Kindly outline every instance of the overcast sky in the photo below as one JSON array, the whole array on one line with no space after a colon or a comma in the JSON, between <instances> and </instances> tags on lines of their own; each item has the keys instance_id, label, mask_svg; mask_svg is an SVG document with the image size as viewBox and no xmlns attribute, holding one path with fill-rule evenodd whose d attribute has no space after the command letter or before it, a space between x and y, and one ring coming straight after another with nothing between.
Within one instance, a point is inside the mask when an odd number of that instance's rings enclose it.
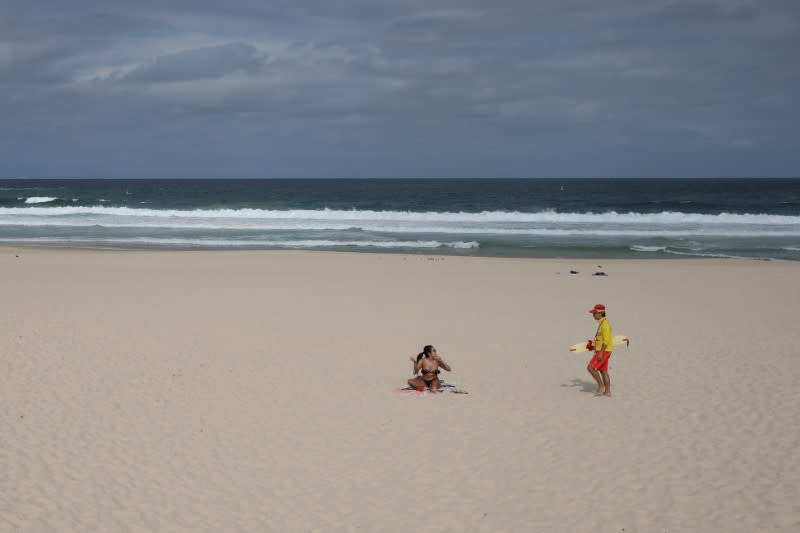
<instances>
[{"instance_id":1,"label":"overcast sky","mask_svg":"<svg viewBox=\"0 0 800 533\"><path fill-rule=\"evenodd\" d=\"M69 0L1 0L0 5L0 177L503 177L800 176L800 0L278 0Z\"/></svg>"}]
</instances>

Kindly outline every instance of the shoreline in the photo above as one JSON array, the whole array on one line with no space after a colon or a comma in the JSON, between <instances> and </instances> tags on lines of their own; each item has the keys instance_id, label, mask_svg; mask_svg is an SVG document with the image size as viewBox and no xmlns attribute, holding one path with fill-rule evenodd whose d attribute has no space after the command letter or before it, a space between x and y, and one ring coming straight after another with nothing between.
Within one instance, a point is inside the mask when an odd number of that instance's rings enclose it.
<instances>
[{"instance_id":1,"label":"shoreline","mask_svg":"<svg viewBox=\"0 0 800 533\"><path fill-rule=\"evenodd\" d=\"M172 248L147 246L135 247L89 247L54 245L18 245L0 244L0 253L29 251L36 252L58 251L63 252L133 252L156 253L257 253L275 254L288 253L374 255L389 256L422 257L426 256L458 259L462 258L470 259L513 260L546 262L551 261L617 262L631 262L642 261L646 262L715 261L779 263L800 264L798 260L775 258L739 257L721 256L723 257L673 254L658 257L580 256L573 257L565 256L529 256L507 255L477 255L424 252L413 253L405 252L387 252L383 250L332 250L285 248L237 248L231 247L209 248Z\"/></svg>"}]
</instances>

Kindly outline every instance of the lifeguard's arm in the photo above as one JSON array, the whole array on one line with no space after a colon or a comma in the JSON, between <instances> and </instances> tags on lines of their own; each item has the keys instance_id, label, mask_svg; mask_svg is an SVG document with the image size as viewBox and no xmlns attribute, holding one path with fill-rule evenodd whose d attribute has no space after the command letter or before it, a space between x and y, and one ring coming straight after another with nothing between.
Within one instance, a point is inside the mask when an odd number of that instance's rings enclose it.
<instances>
[{"instance_id":1,"label":"lifeguard's arm","mask_svg":"<svg viewBox=\"0 0 800 533\"><path fill-rule=\"evenodd\" d=\"M442 357L437 356L437 358L436 358L442 368L449 372L451 369L450 365L441 358Z\"/></svg>"},{"instance_id":2,"label":"lifeguard's arm","mask_svg":"<svg viewBox=\"0 0 800 533\"><path fill-rule=\"evenodd\" d=\"M419 371L422 365L422 357L418 360L416 360L412 355L411 359L414 365L413 373L416 375Z\"/></svg>"},{"instance_id":3,"label":"lifeguard's arm","mask_svg":"<svg viewBox=\"0 0 800 533\"><path fill-rule=\"evenodd\" d=\"M613 345L613 338L611 335L611 328L606 321L601 327L602 335L602 344L599 348L599 352L603 353L612 349Z\"/></svg>"},{"instance_id":4,"label":"lifeguard's arm","mask_svg":"<svg viewBox=\"0 0 800 533\"><path fill-rule=\"evenodd\" d=\"M594 345L594 349L597 354L602 354L609 349L608 342L603 335L602 339L601 344L597 345L597 344Z\"/></svg>"}]
</instances>

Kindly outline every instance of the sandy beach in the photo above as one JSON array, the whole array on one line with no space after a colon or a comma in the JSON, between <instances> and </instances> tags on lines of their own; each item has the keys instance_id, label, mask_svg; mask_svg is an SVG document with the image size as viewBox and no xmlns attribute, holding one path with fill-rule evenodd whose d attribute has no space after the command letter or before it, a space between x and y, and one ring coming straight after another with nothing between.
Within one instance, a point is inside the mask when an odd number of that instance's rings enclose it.
<instances>
[{"instance_id":1,"label":"sandy beach","mask_svg":"<svg viewBox=\"0 0 800 533\"><path fill-rule=\"evenodd\" d=\"M0 414L0 531L465 531L740 532L800 530L800 370L797 325L800 314L800 263L738 260L550 260L275 251L99 251L0 248ZM611 359L613 398L595 397L584 354L569 354L568 346L593 336L596 325L586 310L596 303L606 303L615 334L630 335L631 346L617 348ZM411 375L410 358L431 342L454 369L446 378L470 393L413 396L394 393Z\"/></svg>"}]
</instances>

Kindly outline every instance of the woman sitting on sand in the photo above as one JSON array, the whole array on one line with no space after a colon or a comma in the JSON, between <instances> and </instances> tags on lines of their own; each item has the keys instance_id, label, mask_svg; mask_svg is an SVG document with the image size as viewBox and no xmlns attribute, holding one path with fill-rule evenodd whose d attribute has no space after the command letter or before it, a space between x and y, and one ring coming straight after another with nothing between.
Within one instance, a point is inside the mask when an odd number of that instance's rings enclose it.
<instances>
[{"instance_id":1,"label":"woman sitting on sand","mask_svg":"<svg viewBox=\"0 0 800 533\"><path fill-rule=\"evenodd\" d=\"M415 377L409 379L407 384L419 391L424 391L427 387L433 392L437 392L442 384L438 377L440 367L447 371L451 371L450 365L446 362L437 354L437 350L431 345L426 345L421 353L417 355L416 360L413 356L409 358L414 365L414 371ZM421 375L416 377L416 374L421 371Z\"/></svg>"}]
</instances>

